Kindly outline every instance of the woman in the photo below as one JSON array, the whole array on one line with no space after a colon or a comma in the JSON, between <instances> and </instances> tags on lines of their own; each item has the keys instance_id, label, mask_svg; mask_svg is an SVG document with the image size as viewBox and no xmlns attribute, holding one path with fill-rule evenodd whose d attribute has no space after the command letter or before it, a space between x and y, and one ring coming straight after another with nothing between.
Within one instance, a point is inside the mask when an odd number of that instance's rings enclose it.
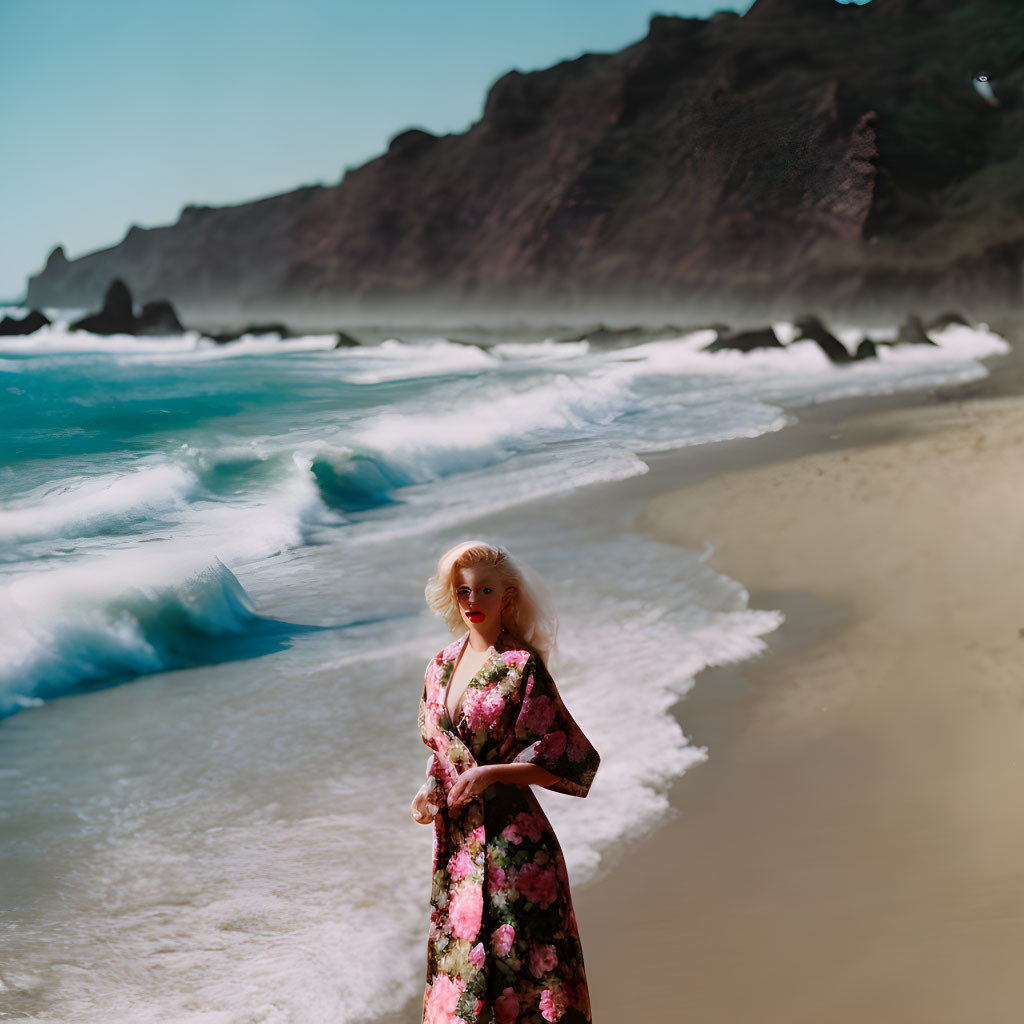
<instances>
[{"instance_id":1,"label":"woman","mask_svg":"<svg viewBox=\"0 0 1024 1024\"><path fill-rule=\"evenodd\" d=\"M546 666L558 624L538 581L530 582L503 549L480 542L465 542L445 553L426 589L427 601L454 631L467 632L435 656L428 665L418 718L424 742L431 748L426 781L412 802L414 820L434 824L432 902L423 1024L582 1024L591 1020L587 983L563 855L548 821L530 788L532 784L580 797L587 795L600 757L565 709Z\"/></svg>"}]
</instances>

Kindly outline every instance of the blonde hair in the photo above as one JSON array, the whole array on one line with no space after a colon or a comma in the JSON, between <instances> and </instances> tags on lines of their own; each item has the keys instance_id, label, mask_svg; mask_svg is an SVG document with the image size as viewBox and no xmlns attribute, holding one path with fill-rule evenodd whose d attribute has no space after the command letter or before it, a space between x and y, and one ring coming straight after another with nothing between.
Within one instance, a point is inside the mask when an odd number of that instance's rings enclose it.
<instances>
[{"instance_id":1,"label":"blonde hair","mask_svg":"<svg viewBox=\"0 0 1024 1024\"><path fill-rule=\"evenodd\" d=\"M425 589L426 600L431 609L443 619L453 633L458 634L465 629L455 592L455 574L458 569L479 566L492 567L503 581L509 606L502 614L502 622L507 631L541 657L545 664L555 649L558 620L548 589L537 573L520 561L514 560L504 548L477 539L460 543L448 550L439 560L436 573L428 582Z\"/></svg>"}]
</instances>

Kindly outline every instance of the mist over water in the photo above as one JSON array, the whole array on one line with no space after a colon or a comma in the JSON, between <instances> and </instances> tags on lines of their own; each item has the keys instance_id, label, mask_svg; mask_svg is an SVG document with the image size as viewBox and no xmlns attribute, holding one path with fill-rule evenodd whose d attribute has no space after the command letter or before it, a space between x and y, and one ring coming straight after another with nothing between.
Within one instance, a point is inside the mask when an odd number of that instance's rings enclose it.
<instances>
[{"instance_id":1,"label":"mist over water","mask_svg":"<svg viewBox=\"0 0 1024 1024\"><path fill-rule=\"evenodd\" d=\"M238 1023L387 1020L420 989L425 952L431 836L407 815L426 757L415 722L424 664L450 637L423 606L423 585L443 549L466 535L492 537L541 571L555 595L563 627L554 673L574 715L602 753L602 767L587 801L540 793L566 851L574 885L597 876L616 844L658 824L671 780L710 754L690 743L668 711L704 666L747 659L782 620L778 611L750 609L744 586L707 568L707 553L666 547L629 530L639 506L593 508L604 483L646 473L643 453L780 430L802 402L981 378L980 357L1006 351L1006 342L983 330L950 327L933 347L882 349L880 360L835 368L811 342L752 353L701 353L708 332L611 349L497 336L486 349L426 333L369 347L333 350L334 337L252 338L217 347L193 333L161 339L81 336L60 325L26 338L0 339L0 793L0 1006L13 1016L41 1020Z\"/></svg>"}]
</instances>

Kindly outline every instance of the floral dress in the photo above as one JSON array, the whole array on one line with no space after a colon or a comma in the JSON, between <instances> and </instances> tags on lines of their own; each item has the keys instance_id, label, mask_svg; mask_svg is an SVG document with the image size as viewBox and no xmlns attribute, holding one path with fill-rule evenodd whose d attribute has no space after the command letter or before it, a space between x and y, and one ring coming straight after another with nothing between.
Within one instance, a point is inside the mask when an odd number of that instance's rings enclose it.
<instances>
[{"instance_id":1,"label":"floral dress","mask_svg":"<svg viewBox=\"0 0 1024 1024\"><path fill-rule=\"evenodd\" d=\"M579 936L562 851L548 820L529 786L496 782L459 808L448 809L445 795L461 773L475 765L534 762L559 777L547 788L582 798L587 794L599 763L599 755L567 711L541 658L503 632L463 694L456 722L450 720L445 704L449 680L469 632L429 661L419 712L419 726L425 743L434 751L428 760L427 799L440 808L434 819L431 909L423 1024L581 1024L592 1020Z\"/></svg>"}]
</instances>

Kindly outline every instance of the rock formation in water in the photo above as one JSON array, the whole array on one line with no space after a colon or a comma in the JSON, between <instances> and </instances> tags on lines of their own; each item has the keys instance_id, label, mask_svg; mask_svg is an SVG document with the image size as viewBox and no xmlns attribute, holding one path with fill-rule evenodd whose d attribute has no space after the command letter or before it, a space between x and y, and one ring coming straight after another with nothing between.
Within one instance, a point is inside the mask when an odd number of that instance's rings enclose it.
<instances>
[{"instance_id":1,"label":"rock formation in water","mask_svg":"<svg viewBox=\"0 0 1024 1024\"><path fill-rule=\"evenodd\" d=\"M1020 301L1024 236L1024 104L986 102L974 83L979 68L992 68L994 95L1018 95L1024 46L1024 6L1017 0L876 0L861 7L827 0L758 0L743 18L722 13L705 20L655 16L644 39L616 54L589 54L528 75L511 70L492 85L480 120L464 133L439 137L417 128L399 133L384 153L330 186L316 185L229 207L186 206L174 225L145 229L134 225L118 245L68 262L59 246L27 289L31 305L91 305L114 275L123 278L139 296L168 295L191 318L207 308L225 308L235 318L385 310L435 303L441 308L464 310L496 304L559 310L626 299L634 306L690 303L728 312L731 303L789 311L911 305L928 312L955 301L968 310Z\"/></svg>"},{"instance_id":2,"label":"rock formation in water","mask_svg":"<svg viewBox=\"0 0 1024 1024\"><path fill-rule=\"evenodd\" d=\"M19 320L5 315L0 323L0 336L21 336L31 334L42 328L51 324L50 319L37 309L32 309L26 316Z\"/></svg>"},{"instance_id":3,"label":"rock formation in water","mask_svg":"<svg viewBox=\"0 0 1024 1024\"><path fill-rule=\"evenodd\" d=\"M184 330L170 302L166 299L152 300L146 303L138 317L134 312L134 305L130 290L121 278L115 278L106 289L103 306L99 312L82 317L69 325L71 330L82 330L101 335L123 334L156 336L180 334Z\"/></svg>"}]
</instances>

